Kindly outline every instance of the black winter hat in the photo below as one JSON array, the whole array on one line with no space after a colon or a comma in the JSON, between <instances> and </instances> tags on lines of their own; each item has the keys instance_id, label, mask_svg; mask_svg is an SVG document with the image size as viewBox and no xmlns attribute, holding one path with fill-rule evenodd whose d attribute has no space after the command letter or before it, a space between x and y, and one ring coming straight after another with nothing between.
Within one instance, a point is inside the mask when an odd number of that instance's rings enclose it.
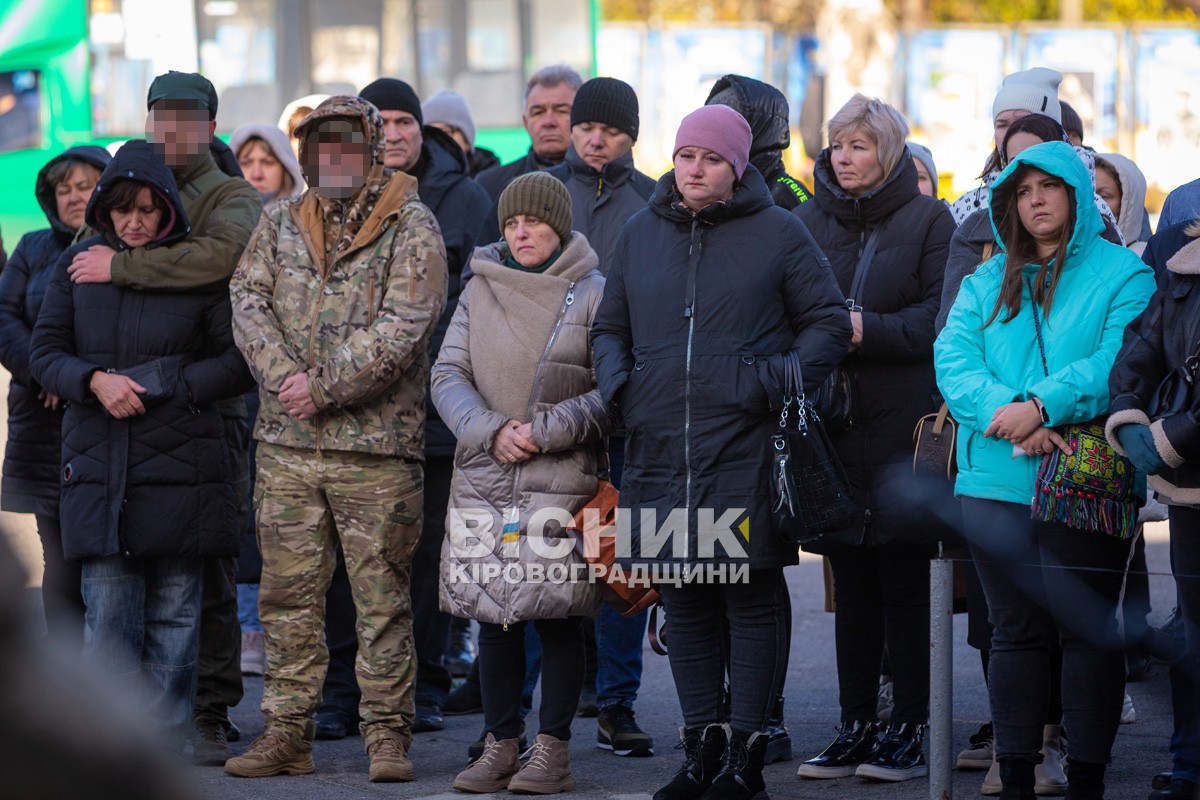
<instances>
[{"instance_id":1,"label":"black winter hat","mask_svg":"<svg viewBox=\"0 0 1200 800\"><path fill-rule=\"evenodd\" d=\"M419 125L424 125L420 99L410 85L402 80L391 78L380 78L366 86L359 92L359 96L376 106L380 111L400 111L409 113L414 117Z\"/></svg>"},{"instance_id":2,"label":"black winter hat","mask_svg":"<svg viewBox=\"0 0 1200 800\"><path fill-rule=\"evenodd\" d=\"M636 143L639 126L639 105L635 91L630 85L621 80L609 77L598 77L585 82L576 93L571 109L570 124L574 125L589 122L596 122L613 127L628 134Z\"/></svg>"}]
</instances>

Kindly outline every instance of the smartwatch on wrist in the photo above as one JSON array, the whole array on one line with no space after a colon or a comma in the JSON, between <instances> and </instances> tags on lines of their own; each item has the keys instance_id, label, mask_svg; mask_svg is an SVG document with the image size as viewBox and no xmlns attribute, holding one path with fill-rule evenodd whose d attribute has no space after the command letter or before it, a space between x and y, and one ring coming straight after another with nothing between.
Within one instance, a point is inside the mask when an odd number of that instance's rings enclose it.
<instances>
[{"instance_id":1,"label":"smartwatch on wrist","mask_svg":"<svg viewBox=\"0 0 1200 800\"><path fill-rule=\"evenodd\" d=\"M1044 405L1040 399L1036 397L1032 397L1031 399L1038 411L1043 424L1049 424L1050 420Z\"/></svg>"}]
</instances>

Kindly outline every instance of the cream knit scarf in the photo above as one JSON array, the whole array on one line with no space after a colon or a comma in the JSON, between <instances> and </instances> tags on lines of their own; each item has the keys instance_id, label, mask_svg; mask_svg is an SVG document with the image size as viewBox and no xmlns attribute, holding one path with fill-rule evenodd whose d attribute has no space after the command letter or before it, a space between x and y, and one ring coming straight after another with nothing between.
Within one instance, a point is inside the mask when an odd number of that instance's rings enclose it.
<instances>
[{"instance_id":1,"label":"cream knit scarf","mask_svg":"<svg viewBox=\"0 0 1200 800\"><path fill-rule=\"evenodd\" d=\"M469 349L475 386L490 408L522 423L530 421L535 376L570 286L597 268L598 258L582 234L575 231L558 260L544 273L528 273L500 264L499 245L477 249L470 264L475 276L470 283Z\"/></svg>"}]
</instances>

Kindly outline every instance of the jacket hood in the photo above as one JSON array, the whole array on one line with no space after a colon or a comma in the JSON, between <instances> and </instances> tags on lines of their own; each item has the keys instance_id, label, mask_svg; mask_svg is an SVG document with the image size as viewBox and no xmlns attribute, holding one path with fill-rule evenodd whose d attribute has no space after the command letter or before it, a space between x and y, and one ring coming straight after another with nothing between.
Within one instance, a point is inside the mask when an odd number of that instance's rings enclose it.
<instances>
[{"instance_id":1,"label":"jacket hood","mask_svg":"<svg viewBox=\"0 0 1200 800\"><path fill-rule=\"evenodd\" d=\"M173 243L185 238L190 232L190 225L173 174L156 153L151 145L144 139L134 139L125 143L116 153L104 171L87 206L85 221L89 226L105 235L119 251L127 246L117 238L107 214L99 215L98 200L101 195L111 184L124 180L130 180L145 184L167 201L172 214L157 238L146 246L154 247Z\"/></svg>"},{"instance_id":2,"label":"jacket hood","mask_svg":"<svg viewBox=\"0 0 1200 800\"><path fill-rule=\"evenodd\" d=\"M755 79L739 75L731 74L722 77L714 85L705 103L712 104L717 95L723 95L714 102L729 106L746 118L751 128L753 136L750 154L752 159L765 151L781 151L787 149L790 143L789 108L786 97L774 86Z\"/></svg>"},{"instance_id":3,"label":"jacket hood","mask_svg":"<svg viewBox=\"0 0 1200 800\"><path fill-rule=\"evenodd\" d=\"M288 132L287 129L288 122L297 109L304 107L315 109L331 96L327 94L311 94L295 99L287 104L280 115L277 126L286 136Z\"/></svg>"},{"instance_id":4,"label":"jacket hood","mask_svg":"<svg viewBox=\"0 0 1200 800\"><path fill-rule=\"evenodd\" d=\"M84 162L96 168L102 174L113 158L105 148L91 145L73 146L50 160L38 173L35 184L35 195L54 233L69 240L74 237L76 231L69 228L58 216L55 189L48 181L48 173L57 163L70 159Z\"/></svg>"},{"instance_id":5,"label":"jacket hood","mask_svg":"<svg viewBox=\"0 0 1200 800\"><path fill-rule=\"evenodd\" d=\"M733 196L728 201L713 203L696 213L684 206L676 187L674 170L667 171L657 182L649 206L656 215L673 222L691 224L694 219L713 226L727 220L749 215L776 205L760 172L752 164L747 166L742 178L735 188Z\"/></svg>"},{"instance_id":6,"label":"jacket hood","mask_svg":"<svg viewBox=\"0 0 1200 800\"><path fill-rule=\"evenodd\" d=\"M1015 187L1012 176L1023 165L1027 164L1062 179L1074 189L1076 220L1066 252L1073 255L1078 252L1085 242L1098 239L1104 230L1104 223L1095 203L1093 186L1088 170L1072 146L1065 142L1056 141L1035 145L1019 153L997 177L991 188L989 206L993 232L999 248L1004 249L997 229L997 215L1001 213Z\"/></svg>"},{"instance_id":7,"label":"jacket hood","mask_svg":"<svg viewBox=\"0 0 1200 800\"><path fill-rule=\"evenodd\" d=\"M385 146L382 117L374 105L357 96L339 95L329 98L301 121L296 127L295 134L299 141L299 162L306 178L311 178L308 172L309 156L307 149L307 136L316 126L328 120L338 118L349 119L356 122L362 127L372 154L371 170L383 167ZM313 180L307 181L312 186Z\"/></svg>"},{"instance_id":8,"label":"jacket hood","mask_svg":"<svg viewBox=\"0 0 1200 800\"><path fill-rule=\"evenodd\" d=\"M438 207L441 199L450 189L460 181L469 177L469 162L461 147L447 134L441 130L432 126L423 126L422 131L423 140L421 157L414 169L413 176L418 180L423 203L432 208Z\"/></svg>"},{"instance_id":9,"label":"jacket hood","mask_svg":"<svg viewBox=\"0 0 1200 800\"><path fill-rule=\"evenodd\" d=\"M285 196L296 197L304 192L305 182L300 165L291 147L286 134L277 127L259 123L252 123L238 127L230 136L229 145L235 157L250 138L259 138L266 142L272 153L291 177L293 185L292 190Z\"/></svg>"},{"instance_id":10,"label":"jacket hood","mask_svg":"<svg viewBox=\"0 0 1200 800\"><path fill-rule=\"evenodd\" d=\"M1118 174L1122 196L1120 215L1117 221L1118 226L1127 246L1131 246L1140 240L1146 214L1145 207L1147 181L1144 175L1134 162L1120 154L1109 153L1098 156L1114 166Z\"/></svg>"},{"instance_id":11,"label":"jacket hood","mask_svg":"<svg viewBox=\"0 0 1200 800\"><path fill-rule=\"evenodd\" d=\"M915 197L920 196L917 179L917 174L910 150L906 146L897 165L880 186L858 197L853 197L841 187L832 168L830 147L821 151L814 166L814 197L819 207L845 224L869 227L886 218Z\"/></svg>"},{"instance_id":12,"label":"jacket hood","mask_svg":"<svg viewBox=\"0 0 1200 800\"><path fill-rule=\"evenodd\" d=\"M606 184L616 187L632 179L636 172L632 150L609 162L600 170L596 170L581 157L575 150L573 144L569 146L564 161L568 166L572 176L577 175L585 177L601 177Z\"/></svg>"}]
</instances>

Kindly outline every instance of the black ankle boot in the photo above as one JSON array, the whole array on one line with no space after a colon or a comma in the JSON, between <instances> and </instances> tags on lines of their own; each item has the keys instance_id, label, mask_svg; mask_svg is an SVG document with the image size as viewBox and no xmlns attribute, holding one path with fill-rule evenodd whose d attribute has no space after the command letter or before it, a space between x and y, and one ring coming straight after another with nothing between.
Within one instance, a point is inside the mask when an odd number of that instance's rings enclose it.
<instances>
[{"instance_id":1,"label":"black ankle boot","mask_svg":"<svg viewBox=\"0 0 1200 800\"><path fill-rule=\"evenodd\" d=\"M859 777L882 781L898 782L928 775L928 768L922 752L926 725L911 723L891 723L883 732L874 751L869 758L859 765L854 774Z\"/></svg>"},{"instance_id":2,"label":"black ankle boot","mask_svg":"<svg viewBox=\"0 0 1200 800\"><path fill-rule=\"evenodd\" d=\"M1068 786L1066 794L1067 800L1103 800L1105 786L1104 782L1105 764L1077 761L1068 757L1067 762L1067 770Z\"/></svg>"},{"instance_id":3,"label":"black ankle boot","mask_svg":"<svg viewBox=\"0 0 1200 800\"><path fill-rule=\"evenodd\" d=\"M672 780L653 795L653 800L697 800L707 791L722 767L727 746L726 732L722 725L713 724L702 728L681 729L681 743L675 747L684 751L685 761Z\"/></svg>"},{"instance_id":4,"label":"black ankle boot","mask_svg":"<svg viewBox=\"0 0 1200 800\"><path fill-rule=\"evenodd\" d=\"M768 744L764 760L765 765L783 761L789 761L793 760L792 741L784 720L784 696L780 694L776 698L770 717L767 722Z\"/></svg>"},{"instance_id":5,"label":"black ankle boot","mask_svg":"<svg viewBox=\"0 0 1200 800\"><path fill-rule=\"evenodd\" d=\"M1038 757L1006 757L997 759L1003 789L1000 795L1001 800L1036 800L1034 767L1038 761Z\"/></svg>"},{"instance_id":6,"label":"black ankle boot","mask_svg":"<svg viewBox=\"0 0 1200 800\"><path fill-rule=\"evenodd\" d=\"M707 791L702 795L702 800L767 800L762 772L769 736L764 732L756 732L747 739L744 734L735 733L731 736L722 768Z\"/></svg>"}]
</instances>

